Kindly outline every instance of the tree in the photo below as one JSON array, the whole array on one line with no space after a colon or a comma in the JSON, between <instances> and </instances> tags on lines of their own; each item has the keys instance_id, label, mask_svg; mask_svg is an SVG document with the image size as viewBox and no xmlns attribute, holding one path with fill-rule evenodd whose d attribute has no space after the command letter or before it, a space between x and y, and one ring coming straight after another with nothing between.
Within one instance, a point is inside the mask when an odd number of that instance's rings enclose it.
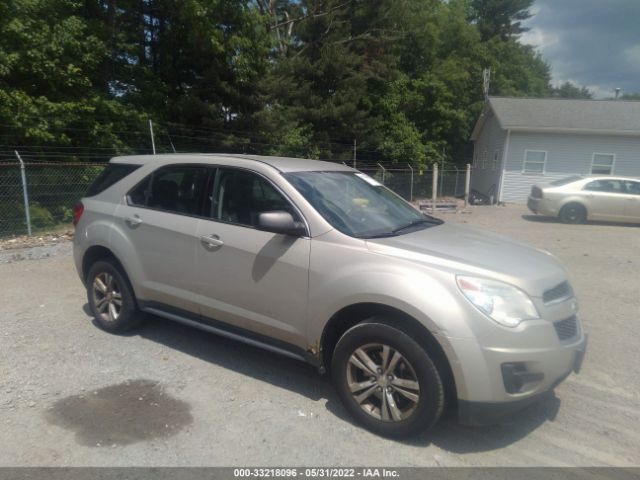
<instances>
[{"instance_id":1,"label":"tree","mask_svg":"<svg viewBox=\"0 0 640 480\"><path fill-rule=\"evenodd\" d=\"M582 86L583 87L578 86L571 82L567 81L559 86L551 89L551 96L554 97L568 99L592 99L593 95L586 87Z\"/></svg>"},{"instance_id":2,"label":"tree","mask_svg":"<svg viewBox=\"0 0 640 480\"><path fill-rule=\"evenodd\" d=\"M528 30L522 26L522 22L528 19L532 16L529 10L535 0L471 0L471 18L477 25L483 41L498 37L504 40L516 36Z\"/></svg>"}]
</instances>

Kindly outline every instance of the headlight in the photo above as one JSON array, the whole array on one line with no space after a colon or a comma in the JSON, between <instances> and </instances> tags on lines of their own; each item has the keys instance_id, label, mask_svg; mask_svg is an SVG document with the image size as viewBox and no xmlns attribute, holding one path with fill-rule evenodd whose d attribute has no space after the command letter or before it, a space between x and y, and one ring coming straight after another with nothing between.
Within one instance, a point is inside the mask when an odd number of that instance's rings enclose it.
<instances>
[{"instance_id":1,"label":"headlight","mask_svg":"<svg viewBox=\"0 0 640 480\"><path fill-rule=\"evenodd\" d=\"M468 300L482 312L500 324L509 327L515 327L525 320L540 318L536 308L527 294L515 287L502 282L486 279L461 276L457 276L457 283L461 291Z\"/></svg>"}]
</instances>

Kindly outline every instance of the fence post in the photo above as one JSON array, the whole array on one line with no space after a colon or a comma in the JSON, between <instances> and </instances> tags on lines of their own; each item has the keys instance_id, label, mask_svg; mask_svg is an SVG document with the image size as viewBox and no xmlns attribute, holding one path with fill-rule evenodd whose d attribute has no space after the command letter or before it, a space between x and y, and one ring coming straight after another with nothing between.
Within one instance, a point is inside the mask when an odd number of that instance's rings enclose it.
<instances>
[{"instance_id":1,"label":"fence post","mask_svg":"<svg viewBox=\"0 0 640 480\"><path fill-rule=\"evenodd\" d=\"M459 170L456 165L453 167L456 169L456 173L454 191L454 197L456 197L457 199L458 181Z\"/></svg>"},{"instance_id":2,"label":"fence post","mask_svg":"<svg viewBox=\"0 0 640 480\"><path fill-rule=\"evenodd\" d=\"M435 213L437 193L438 181L438 165L435 161L433 164L432 191L432 213Z\"/></svg>"},{"instance_id":3,"label":"fence post","mask_svg":"<svg viewBox=\"0 0 640 480\"><path fill-rule=\"evenodd\" d=\"M156 154L156 150L155 143L153 128L152 120L150 118L149 120L149 127L151 140L152 146L152 150L154 155Z\"/></svg>"},{"instance_id":4,"label":"fence post","mask_svg":"<svg viewBox=\"0 0 640 480\"><path fill-rule=\"evenodd\" d=\"M409 164L407 164L410 170L410 202L414 201L413 200L413 187L414 175L414 171L411 165Z\"/></svg>"},{"instance_id":5,"label":"fence post","mask_svg":"<svg viewBox=\"0 0 640 480\"><path fill-rule=\"evenodd\" d=\"M382 169L382 183L384 186L385 182L385 175L386 171L384 167L379 163L376 164Z\"/></svg>"},{"instance_id":6,"label":"fence post","mask_svg":"<svg viewBox=\"0 0 640 480\"><path fill-rule=\"evenodd\" d=\"M29 202L27 185L25 169L25 166L23 161L17 150L14 150L16 156L20 162L21 178L23 192L23 196L25 212L28 234L28 236L32 236L32 230L30 214Z\"/></svg>"},{"instance_id":7,"label":"fence post","mask_svg":"<svg viewBox=\"0 0 640 480\"><path fill-rule=\"evenodd\" d=\"M466 164L465 185L464 204L465 208L467 207L469 198L470 188L471 164Z\"/></svg>"}]
</instances>

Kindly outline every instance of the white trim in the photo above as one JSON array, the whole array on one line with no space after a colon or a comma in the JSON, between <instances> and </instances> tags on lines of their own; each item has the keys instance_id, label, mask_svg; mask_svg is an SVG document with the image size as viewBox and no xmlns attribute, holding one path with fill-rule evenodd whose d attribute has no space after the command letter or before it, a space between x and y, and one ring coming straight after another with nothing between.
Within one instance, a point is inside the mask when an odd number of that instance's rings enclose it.
<instances>
[{"instance_id":1,"label":"white trim","mask_svg":"<svg viewBox=\"0 0 640 480\"><path fill-rule=\"evenodd\" d=\"M546 172L546 164L548 155L548 151L539 150L531 149L525 149L521 173L528 175L544 175ZM544 159L542 163L542 167L543 167L541 172L536 172L526 171L526 163L539 163L541 162L529 161L527 160L527 156L529 152L536 153L544 153Z\"/></svg>"},{"instance_id":2,"label":"white trim","mask_svg":"<svg viewBox=\"0 0 640 480\"><path fill-rule=\"evenodd\" d=\"M502 201L503 192L504 188L504 181L506 174L507 165L509 149L510 141L511 130L507 130L507 134L506 134L504 143L502 159L502 168L499 180L499 191L497 201L500 202Z\"/></svg>"},{"instance_id":3,"label":"white trim","mask_svg":"<svg viewBox=\"0 0 640 480\"><path fill-rule=\"evenodd\" d=\"M588 174L591 175L614 175L614 169L616 158L616 154L614 153L592 152L592 160L590 168ZM613 157L612 162L610 166L611 169L609 174L593 173L593 168L595 164L595 155L608 156ZM606 167L609 165L596 164L602 167Z\"/></svg>"}]
</instances>

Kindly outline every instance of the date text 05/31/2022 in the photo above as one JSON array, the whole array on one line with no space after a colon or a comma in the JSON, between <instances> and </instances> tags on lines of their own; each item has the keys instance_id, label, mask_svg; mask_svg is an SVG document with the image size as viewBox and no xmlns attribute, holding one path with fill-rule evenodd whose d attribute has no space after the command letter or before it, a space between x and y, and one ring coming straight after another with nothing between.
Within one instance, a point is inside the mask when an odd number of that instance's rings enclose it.
<instances>
[{"instance_id":1,"label":"date text 05/31/2022","mask_svg":"<svg viewBox=\"0 0 640 480\"><path fill-rule=\"evenodd\" d=\"M243 478L258 477L262 478L269 477L331 478L398 478L399 474L396 470L384 468L283 468L236 468L233 472L234 478Z\"/></svg>"}]
</instances>

